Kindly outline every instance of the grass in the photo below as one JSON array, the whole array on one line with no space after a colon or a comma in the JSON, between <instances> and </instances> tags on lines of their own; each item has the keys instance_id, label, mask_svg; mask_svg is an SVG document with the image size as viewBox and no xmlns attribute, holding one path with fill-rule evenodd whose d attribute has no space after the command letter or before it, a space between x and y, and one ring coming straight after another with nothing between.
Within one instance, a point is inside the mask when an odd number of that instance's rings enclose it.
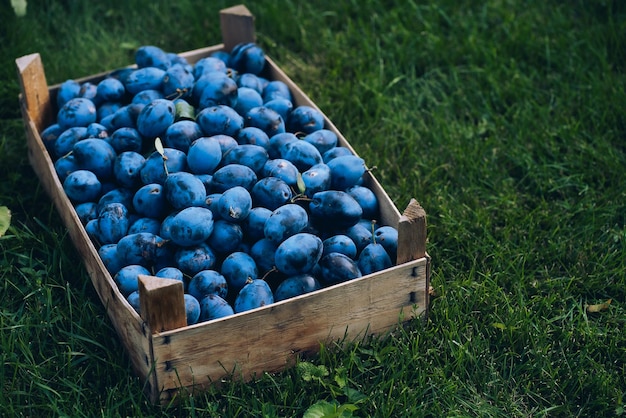
<instances>
[{"instance_id":1,"label":"grass","mask_svg":"<svg viewBox=\"0 0 626 418\"><path fill-rule=\"evenodd\" d=\"M0 119L0 203L13 211L12 227L0 241L0 359L0 408L5 416L299 416L321 399L358 406L355 416L466 416L523 417L619 416L625 414L626 378L626 185L624 181L626 116L626 5L618 1L538 1L408 1L401 7L382 1L255 2L248 5L255 16L260 44L318 104L370 165L378 166L377 177L401 210L415 196L429 214L429 252L433 259L432 283L436 293L427 322L415 321L389 335L338 346L329 342L319 354L282 373L261 376L251 384L233 383L163 408L150 405L80 261L48 197L43 193L29 165L17 97L19 90L13 59L31 52L41 52L50 85L131 63L133 47L153 43L171 51L189 50L220 42L218 10L235 3L218 1L199 9L195 1L155 2L30 2L26 17L15 18L8 2L0 3ZM592 314L585 306L610 301L608 309Z\"/></svg>"}]
</instances>

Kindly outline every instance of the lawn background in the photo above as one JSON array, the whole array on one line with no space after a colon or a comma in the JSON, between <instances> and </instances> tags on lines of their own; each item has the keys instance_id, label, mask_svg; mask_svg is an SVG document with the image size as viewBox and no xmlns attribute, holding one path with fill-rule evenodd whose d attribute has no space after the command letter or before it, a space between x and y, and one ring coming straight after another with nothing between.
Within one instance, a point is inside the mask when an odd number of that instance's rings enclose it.
<instances>
[{"instance_id":1,"label":"lawn background","mask_svg":"<svg viewBox=\"0 0 626 418\"><path fill-rule=\"evenodd\" d=\"M332 120L371 167L400 209L414 196L429 213L429 252L433 259L432 283L436 293L427 323L417 321L385 338L356 342L339 351L332 343L299 367L245 385L236 383L163 409L151 406L143 396L141 382L132 375L130 365L52 204L40 187L29 165L17 97L19 90L14 59L36 51L42 55L49 85L130 64L136 47L152 43L172 52L184 51L220 43L218 10L241 2L145 1L29 1L27 15L18 19L7 0L0 2L0 203L13 211L12 227L0 241L0 416L299 416L320 400L357 407L356 416L623 416L626 391L626 177L626 92L626 3L619 1L488 0L483 2L465 1L257 1L246 4L255 16L259 43ZM586 306L611 301L608 308L594 314Z\"/></svg>"}]
</instances>

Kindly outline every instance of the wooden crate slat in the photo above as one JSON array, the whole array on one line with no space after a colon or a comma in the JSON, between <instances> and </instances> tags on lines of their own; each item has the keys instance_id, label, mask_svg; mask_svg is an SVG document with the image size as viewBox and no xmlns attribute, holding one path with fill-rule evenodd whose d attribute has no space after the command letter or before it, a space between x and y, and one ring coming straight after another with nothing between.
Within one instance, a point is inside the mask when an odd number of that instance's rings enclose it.
<instances>
[{"instance_id":1,"label":"wooden crate slat","mask_svg":"<svg viewBox=\"0 0 626 418\"><path fill-rule=\"evenodd\" d=\"M295 298L289 301L276 303L264 308L209 322L202 326L192 326L182 330L155 334L152 339L157 372L162 376L162 388L167 391L178 388L180 384L186 386L203 383L198 376L206 376L212 381L218 381L234 372L232 377L247 380L264 372L277 371L294 362L298 354L318 351L321 343L344 339L357 339L367 333L381 334L399 324L402 314L405 320L421 315L427 307L426 274L427 260L423 258L404 265Z\"/></svg>"}]
</instances>

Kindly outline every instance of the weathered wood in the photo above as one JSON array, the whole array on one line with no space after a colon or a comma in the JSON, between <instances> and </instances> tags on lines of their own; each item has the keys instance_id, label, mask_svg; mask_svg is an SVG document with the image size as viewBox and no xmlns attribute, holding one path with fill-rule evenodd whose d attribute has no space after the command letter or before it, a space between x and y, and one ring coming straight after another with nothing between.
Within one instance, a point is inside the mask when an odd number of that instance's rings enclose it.
<instances>
[{"instance_id":1,"label":"weathered wood","mask_svg":"<svg viewBox=\"0 0 626 418\"><path fill-rule=\"evenodd\" d=\"M24 102L31 119L39 131L48 125L52 119L52 110L50 104L50 97L43 65L39 52L18 58L15 60L17 68L19 80Z\"/></svg>"},{"instance_id":2,"label":"weathered wood","mask_svg":"<svg viewBox=\"0 0 626 418\"><path fill-rule=\"evenodd\" d=\"M135 372L141 379L146 379L152 367L149 347L150 343L145 332L145 325L139 316L130 306L119 290L103 263L66 194L56 173L53 162L44 145L39 133L45 126L38 127L35 122L26 102L26 92L22 90L19 99L25 127L29 161L43 188L50 198L69 234L74 246L83 262L94 287L115 329L127 351ZM46 85L43 71L33 72L28 63L33 61L32 57L26 60L18 59L18 76L22 88L38 89ZM32 92L35 97L46 97L43 93L36 91ZM46 106L50 109L51 105L48 99ZM26 68L27 75L21 72Z\"/></svg>"},{"instance_id":3,"label":"weathered wood","mask_svg":"<svg viewBox=\"0 0 626 418\"><path fill-rule=\"evenodd\" d=\"M426 280L425 275L427 260L423 258L410 263L281 302L258 309L179 330L153 335L155 363L155 370L162 378L161 382L164 396L172 396L169 392L181 386L201 385L224 378L248 380L261 373L281 370L294 363L298 355L317 352L321 343L343 340L349 341L361 338L368 334L383 334L405 320L419 316L426 308Z\"/></svg>"},{"instance_id":4,"label":"weathered wood","mask_svg":"<svg viewBox=\"0 0 626 418\"><path fill-rule=\"evenodd\" d=\"M74 246L83 262L89 277L100 299L115 330L127 352L134 372L146 383L147 392L156 386L156 376L149 377L152 365L149 334L143 321L139 316L130 306L119 290L103 263L81 224L80 220L64 192L56 174L53 164L41 140L34 122L30 121L26 125L26 132L29 160L44 189L53 203L63 223L67 229ZM22 107L24 118L29 117L23 103Z\"/></svg>"},{"instance_id":5,"label":"weathered wood","mask_svg":"<svg viewBox=\"0 0 626 418\"><path fill-rule=\"evenodd\" d=\"M424 210L415 199L411 199L407 207L400 218L398 225L398 244L397 263L399 264L420 258L425 257L426 253L426 214Z\"/></svg>"},{"instance_id":6,"label":"weathered wood","mask_svg":"<svg viewBox=\"0 0 626 418\"><path fill-rule=\"evenodd\" d=\"M231 51L238 43L243 43L256 42L256 35L254 23L254 17L245 5L237 5L220 11L220 18L222 38L225 51Z\"/></svg>"},{"instance_id":7,"label":"weathered wood","mask_svg":"<svg viewBox=\"0 0 626 418\"><path fill-rule=\"evenodd\" d=\"M177 280L145 275L138 275L140 311L141 317L148 323L152 332L163 332L187 326L183 283Z\"/></svg>"}]
</instances>

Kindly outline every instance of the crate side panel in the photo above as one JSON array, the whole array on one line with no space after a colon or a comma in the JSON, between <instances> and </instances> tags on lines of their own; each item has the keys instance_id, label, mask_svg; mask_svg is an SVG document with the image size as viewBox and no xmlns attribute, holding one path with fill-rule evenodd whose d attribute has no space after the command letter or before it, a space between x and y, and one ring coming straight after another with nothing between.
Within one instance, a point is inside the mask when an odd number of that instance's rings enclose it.
<instances>
[{"instance_id":1,"label":"crate side panel","mask_svg":"<svg viewBox=\"0 0 626 418\"><path fill-rule=\"evenodd\" d=\"M148 375L151 364L151 360L149 348L149 337L142 320L132 309L117 287L101 260L79 219L71 203L65 194L58 178L52 162L38 133L35 125L29 118L28 112L22 102L23 116L27 122L25 123L29 160L45 191L51 199L68 231L69 235L85 266L93 285L128 353L134 368L139 375L144 378Z\"/></svg>"},{"instance_id":2,"label":"crate side panel","mask_svg":"<svg viewBox=\"0 0 626 418\"><path fill-rule=\"evenodd\" d=\"M320 343L331 340L352 339L371 333L378 334L388 331L405 319L420 315L427 307L427 259L423 258L367 276L259 309L184 329L153 335L155 371L158 377L160 388L167 390L198 384L202 385L230 376L246 380L265 371L269 372L281 370L294 362L297 353L318 352Z\"/></svg>"}]
</instances>

